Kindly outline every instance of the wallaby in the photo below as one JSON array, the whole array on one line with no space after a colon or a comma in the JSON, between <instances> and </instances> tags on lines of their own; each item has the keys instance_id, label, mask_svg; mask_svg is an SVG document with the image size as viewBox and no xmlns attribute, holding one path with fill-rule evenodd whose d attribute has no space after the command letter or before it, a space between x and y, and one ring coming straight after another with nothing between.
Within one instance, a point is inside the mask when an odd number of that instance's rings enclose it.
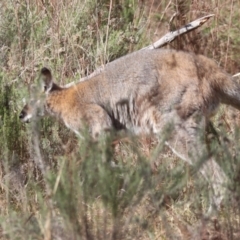
<instances>
[{"instance_id":1,"label":"wallaby","mask_svg":"<svg viewBox=\"0 0 240 240\"><path fill-rule=\"evenodd\" d=\"M166 49L151 50L145 49L122 57L106 65L103 71L87 80L76 84L67 88L63 88L54 83L51 72L46 67L41 70L44 86L45 97L43 104L46 112L64 122L66 126L81 136L81 130L87 125L91 134L95 139L100 132L110 128L121 129L126 129L136 134L143 133L156 134L160 137L166 127L170 126L172 130L171 136L166 143L179 157L193 165L206 150L203 135L209 119L215 112L220 103L228 104L240 110L240 85L236 82L212 60L204 56L186 52ZM214 193L214 204L219 205L222 199L222 190L220 186L226 179L225 174L216 162L210 158L201 169L201 173L211 182ZM35 101L29 108L25 106L19 117L23 121L28 121L33 115L34 108L32 105L38 105L39 99Z\"/></svg>"}]
</instances>

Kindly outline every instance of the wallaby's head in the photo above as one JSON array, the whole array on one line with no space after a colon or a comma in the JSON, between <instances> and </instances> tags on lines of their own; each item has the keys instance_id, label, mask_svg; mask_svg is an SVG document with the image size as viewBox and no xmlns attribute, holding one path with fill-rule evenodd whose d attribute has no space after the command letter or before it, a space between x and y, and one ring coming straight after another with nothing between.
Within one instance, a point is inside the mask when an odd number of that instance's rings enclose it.
<instances>
[{"instance_id":1,"label":"wallaby's head","mask_svg":"<svg viewBox=\"0 0 240 240\"><path fill-rule=\"evenodd\" d=\"M38 115L37 113L37 109L40 107L38 106L40 102L36 100L31 100L29 103L25 104L25 105L20 113L19 118L22 122L29 123L31 118L36 115Z\"/></svg>"},{"instance_id":2,"label":"wallaby's head","mask_svg":"<svg viewBox=\"0 0 240 240\"><path fill-rule=\"evenodd\" d=\"M24 122L28 123L33 116L40 116L44 115L42 110L41 103L41 93L39 94L35 89L34 93L30 93L33 95L31 101L25 105L20 113L19 118L22 122ZM50 70L45 67L41 70L41 77L43 85L43 90L45 94L48 94L51 90L53 86L52 75Z\"/></svg>"}]
</instances>

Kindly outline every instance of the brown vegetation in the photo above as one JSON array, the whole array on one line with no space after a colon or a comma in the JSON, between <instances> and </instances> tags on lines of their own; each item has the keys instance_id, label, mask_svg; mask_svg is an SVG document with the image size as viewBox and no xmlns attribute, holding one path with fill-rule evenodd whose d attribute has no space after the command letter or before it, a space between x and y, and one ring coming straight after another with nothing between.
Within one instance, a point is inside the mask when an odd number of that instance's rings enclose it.
<instances>
[{"instance_id":1,"label":"brown vegetation","mask_svg":"<svg viewBox=\"0 0 240 240\"><path fill-rule=\"evenodd\" d=\"M116 143L114 134L107 139L97 142L79 140L63 126L54 122L50 119L40 120L31 125L23 125L18 118L19 112L23 105L22 98L28 100L32 82L38 86L38 71L43 66L48 66L57 74L58 84L62 85L87 75L103 64L149 44L168 32L199 17L212 13L216 16L204 26L176 40L167 47L188 50L203 54L217 61L220 66L232 75L240 71L239 56L239 1L229 0L201 1L103 0L98 1L88 0L58 0L27 0L23 1L0 1L0 8L0 159L0 239L234 239L239 239L239 209L239 115L222 107L213 121L213 126L218 134L221 147L217 142L214 134L209 133L209 148L230 179L226 187L230 193L221 209L214 218L205 218L204 214L208 205L208 184L197 175L198 167L191 167L181 162L159 143L145 137L136 139L123 135L124 142L118 139L113 151L111 143Z\"/></svg>"}]
</instances>

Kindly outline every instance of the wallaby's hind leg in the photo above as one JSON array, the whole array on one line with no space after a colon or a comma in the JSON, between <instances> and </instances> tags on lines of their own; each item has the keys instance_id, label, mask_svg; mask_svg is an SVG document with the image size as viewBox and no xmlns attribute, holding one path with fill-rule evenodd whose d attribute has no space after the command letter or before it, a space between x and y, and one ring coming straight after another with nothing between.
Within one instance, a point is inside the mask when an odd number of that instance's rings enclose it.
<instances>
[{"instance_id":1,"label":"wallaby's hind leg","mask_svg":"<svg viewBox=\"0 0 240 240\"><path fill-rule=\"evenodd\" d=\"M211 188L211 196L210 194L211 205L208 212L210 214L214 208L219 208L225 194L225 189L224 185L226 185L227 177L224 172L216 161L211 157L209 157L206 144L204 135L205 129L205 119L202 118L199 122L193 119L195 118L191 118L187 120L181 125L177 125L174 137L171 141L165 143L178 157L192 165L200 163L200 167L199 170L204 177L208 182ZM204 162L202 164L200 162L202 158Z\"/></svg>"}]
</instances>

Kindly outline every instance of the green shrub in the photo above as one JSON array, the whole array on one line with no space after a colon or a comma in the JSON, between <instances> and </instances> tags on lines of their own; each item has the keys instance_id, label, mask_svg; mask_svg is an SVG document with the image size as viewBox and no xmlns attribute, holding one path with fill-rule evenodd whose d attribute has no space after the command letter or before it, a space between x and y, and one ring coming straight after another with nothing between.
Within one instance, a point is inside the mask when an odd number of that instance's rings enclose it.
<instances>
[{"instance_id":1,"label":"green shrub","mask_svg":"<svg viewBox=\"0 0 240 240\"><path fill-rule=\"evenodd\" d=\"M171 30L207 13L215 13L216 17L197 31L184 36L173 42L171 46L182 49L190 49L198 53L203 53L214 58L225 68L234 73L239 70L238 52L239 48L238 31L239 5L238 1L173 1L101 0L74 0L46 1L34 0L32 1L4 1L0 3L0 171L0 239L153 239L203 239L207 233L210 239L238 239L239 197L239 147L238 118L231 119L223 107L214 120L214 126L220 137L221 146L215 137L209 139L209 149L228 175L229 180L225 187L229 190L229 196L215 219L206 219L204 215L209 205L208 185L197 173L204 158L199 160L199 166L189 166L178 159L154 139L144 139L112 133L97 142L93 142L86 133L85 142L79 139L61 124L50 118L39 119L27 125L22 124L17 117L24 104L23 99L27 101L34 96L31 84L38 85L39 69L43 66L51 67L57 83L65 84L71 81L77 81L104 64L147 45L162 36L153 35L158 29L161 34L168 31L166 25L174 12L179 13L170 24ZM116 138L120 142L115 144Z\"/></svg>"}]
</instances>

